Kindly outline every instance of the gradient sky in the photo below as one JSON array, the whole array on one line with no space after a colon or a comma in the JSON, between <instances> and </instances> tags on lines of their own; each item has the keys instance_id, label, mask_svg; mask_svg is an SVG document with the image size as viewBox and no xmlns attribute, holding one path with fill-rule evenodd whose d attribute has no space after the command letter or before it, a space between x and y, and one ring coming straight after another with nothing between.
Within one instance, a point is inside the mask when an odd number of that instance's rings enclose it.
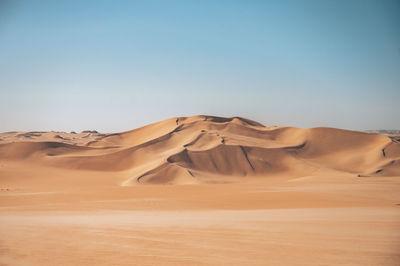
<instances>
[{"instance_id":1,"label":"gradient sky","mask_svg":"<svg viewBox=\"0 0 400 266\"><path fill-rule=\"evenodd\" d=\"M241 116L256 120L268 125L284 125L302 127L328 126L360 130L369 129L400 129L400 1L370 0L260 1L53 1L38 1L0 0L0 131L59 130L65 131L91 129L107 132L127 130L170 117L209 114L224 116Z\"/></svg>"}]
</instances>

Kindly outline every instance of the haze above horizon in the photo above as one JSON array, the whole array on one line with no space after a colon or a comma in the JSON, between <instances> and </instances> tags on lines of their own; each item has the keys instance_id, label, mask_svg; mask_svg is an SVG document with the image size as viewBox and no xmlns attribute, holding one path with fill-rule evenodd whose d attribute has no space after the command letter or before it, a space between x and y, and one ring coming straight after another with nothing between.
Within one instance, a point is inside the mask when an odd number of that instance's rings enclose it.
<instances>
[{"instance_id":1,"label":"haze above horizon","mask_svg":"<svg viewBox=\"0 0 400 266\"><path fill-rule=\"evenodd\" d=\"M44 130L76 131L95 129L105 133L128 130L171 117L203 114L221 116L241 116L269 125L282 125L302 127L325 126L359 130L376 129L400 129L400 1L355 1L106 1L16 1L0 0L0 132Z\"/></svg>"}]
</instances>

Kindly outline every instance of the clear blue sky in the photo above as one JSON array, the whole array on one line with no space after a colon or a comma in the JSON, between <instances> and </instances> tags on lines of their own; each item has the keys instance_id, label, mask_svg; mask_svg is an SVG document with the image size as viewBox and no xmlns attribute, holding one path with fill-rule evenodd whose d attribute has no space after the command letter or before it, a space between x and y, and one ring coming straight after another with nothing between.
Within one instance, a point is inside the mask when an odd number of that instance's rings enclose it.
<instances>
[{"instance_id":1,"label":"clear blue sky","mask_svg":"<svg viewBox=\"0 0 400 266\"><path fill-rule=\"evenodd\" d=\"M259 1L166 1L39 1L0 0L0 131L25 130L72 130L95 129L106 132L127 130L170 117L209 114L224 116L243 116L271 125L286 125L302 127L328 126L361 130L366 129L400 129L400 1L371 0Z\"/></svg>"}]
</instances>

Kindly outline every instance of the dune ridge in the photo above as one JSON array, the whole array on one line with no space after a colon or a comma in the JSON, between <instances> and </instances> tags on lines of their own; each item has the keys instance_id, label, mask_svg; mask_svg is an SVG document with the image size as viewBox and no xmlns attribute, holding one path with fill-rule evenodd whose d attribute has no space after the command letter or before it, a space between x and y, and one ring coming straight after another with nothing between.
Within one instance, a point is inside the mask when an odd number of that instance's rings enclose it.
<instances>
[{"instance_id":1,"label":"dune ridge","mask_svg":"<svg viewBox=\"0 0 400 266\"><path fill-rule=\"evenodd\" d=\"M361 177L376 176L400 176L400 145L398 136L353 131L331 128L315 128L303 129L291 127L267 127L257 122L239 117L228 118L199 115L200 116L172 118L123 133L101 134L94 131L78 133L40 132L12 132L0 134L0 161L26 161L34 164L60 168L101 171L122 172L127 177L120 185L127 186L142 184L189 184L239 181L244 178L259 178L280 175L294 177L329 174L349 175Z\"/></svg>"}]
</instances>

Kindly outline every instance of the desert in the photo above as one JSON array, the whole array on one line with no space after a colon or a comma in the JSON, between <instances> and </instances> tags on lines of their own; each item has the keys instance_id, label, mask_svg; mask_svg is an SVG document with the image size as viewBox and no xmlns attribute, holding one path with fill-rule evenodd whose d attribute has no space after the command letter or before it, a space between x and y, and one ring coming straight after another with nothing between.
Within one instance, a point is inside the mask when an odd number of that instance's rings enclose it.
<instances>
[{"instance_id":1,"label":"desert","mask_svg":"<svg viewBox=\"0 0 400 266\"><path fill-rule=\"evenodd\" d=\"M395 0L237 0L233 1L137 0L17 0L0 0L0 266L198 266L400 266L400 0Z\"/></svg>"},{"instance_id":2,"label":"desert","mask_svg":"<svg viewBox=\"0 0 400 266\"><path fill-rule=\"evenodd\" d=\"M175 117L122 133L101 134L96 131L76 132L9 132L0 134L0 213L0 264L5 265L290 265L398 265L400 258L400 138L397 134L369 133L331 128L305 128L266 126L254 121L239 117L228 118L202 115L188 117Z\"/></svg>"}]
</instances>

